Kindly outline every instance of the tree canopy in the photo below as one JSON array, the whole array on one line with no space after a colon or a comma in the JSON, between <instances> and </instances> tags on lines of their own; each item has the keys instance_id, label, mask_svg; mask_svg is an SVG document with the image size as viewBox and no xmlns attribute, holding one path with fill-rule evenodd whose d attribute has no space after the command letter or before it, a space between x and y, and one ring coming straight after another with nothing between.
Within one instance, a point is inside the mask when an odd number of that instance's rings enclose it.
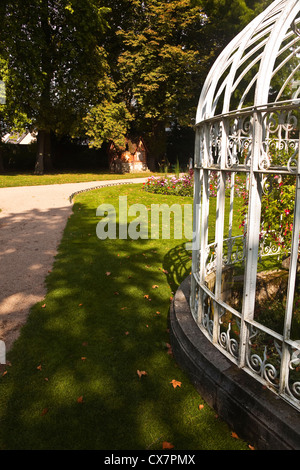
<instances>
[{"instance_id":1,"label":"tree canopy","mask_svg":"<svg viewBox=\"0 0 300 470\"><path fill-rule=\"evenodd\" d=\"M221 50L255 15L269 4L272 0L141 0L38 0L34 2L27 0L2 0L0 7L1 30L0 35L0 80L5 78L7 93L6 106L12 116L19 115L39 131L39 146L36 172L43 172L47 159L47 137L51 133L80 137L86 136L91 146L98 147L111 140L121 147L127 135L143 136L150 152L152 170L157 161L165 156L167 129L186 129L193 125L196 108L201 87L212 63Z\"/></svg>"},{"instance_id":2,"label":"tree canopy","mask_svg":"<svg viewBox=\"0 0 300 470\"><path fill-rule=\"evenodd\" d=\"M98 81L102 79L104 74L103 65L104 52L101 45L106 23L105 14L109 11L96 0L41 0L33 2L26 0L11 0L2 11L0 38L2 45L1 49L2 57L8 61L7 100L11 106L26 114L41 135L41 149L45 144L44 137L52 131L59 133L76 133L96 94ZM42 158L37 162L37 172L43 172L43 150L39 149Z\"/></svg>"}]
</instances>

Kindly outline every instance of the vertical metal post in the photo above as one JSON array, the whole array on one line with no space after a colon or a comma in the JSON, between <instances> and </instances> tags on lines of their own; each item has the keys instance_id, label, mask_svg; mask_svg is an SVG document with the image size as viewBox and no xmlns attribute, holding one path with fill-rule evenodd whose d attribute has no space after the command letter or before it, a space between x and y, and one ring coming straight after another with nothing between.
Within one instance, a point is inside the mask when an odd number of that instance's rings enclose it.
<instances>
[{"instance_id":1,"label":"vertical metal post","mask_svg":"<svg viewBox=\"0 0 300 470\"><path fill-rule=\"evenodd\" d=\"M215 293L216 300L220 300L222 292L222 283L223 261L223 250L224 228L225 206L226 163L225 162L227 147L228 129L224 119L221 124L221 131L222 141L221 139L219 182L217 194L216 221L215 232L216 254L216 270ZM219 329L220 307L217 303L214 310L214 319L213 342L217 343L219 335Z\"/></svg>"},{"instance_id":2,"label":"vertical metal post","mask_svg":"<svg viewBox=\"0 0 300 470\"><path fill-rule=\"evenodd\" d=\"M298 153L298 164L296 181L295 204L294 208L293 229L291 249L289 274L287 295L284 327L283 334L282 354L280 378L279 391L280 393L284 393L288 382L289 372L288 364L290 359L290 353L289 348L285 341L290 339L290 334L293 310L293 304L296 280L299 244L300 222L300 145L299 144Z\"/></svg>"},{"instance_id":3,"label":"vertical metal post","mask_svg":"<svg viewBox=\"0 0 300 470\"><path fill-rule=\"evenodd\" d=\"M252 320L254 315L254 311L256 291L256 284L260 225L261 203L262 192L261 175L257 173L259 157L261 150L262 122L262 114L255 111L253 115L253 147L250 172L249 202L248 211L248 216L246 261L244 280L243 304L240 339L239 364L241 368L245 365L248 340L248 328L245 320Z\"/></svg>"},{"instance_id":4,"label":"vertical metal post","mask_svg":"<svg viewBox=\"0 0 300 470\"><path fill-rule=\"evenodd\" d=\"M192 252L192 264L191 287L190 300L191 310L193 314L195 321L198 321L198 312L195 311L196 287L196 280L194 276L195 273L198 273L199 268L200 248L200 207L201 198L200 175L200 169L199 169L201 158L200 152L201 150L201 146L200 142L201 138L201 131L198 127L196 130L195 148L194 155L194 189L193 212L193 229Z\"/></svg>"},{"instance_id":5,"label":"vertical metal post","mask_svg":"<svg viewBox=\"0 0 300 470\"><path fill-rule=\"evenodd\" d=\"M201 226L200 253L199 279L200 285L205 283L206 265L207 254L208 236L208 229L209 207L209 171L207 167L209 161L210 139L210 135L209 128L206 124L203 129L204 142L203 153L203 159L201 163L201 167L200 174L202 191L201 222L200 220ZM203 292L200 288L199 305L198 321L200 325L203 318Z\"/></svg>"},{"instance_id":6,"label":"vertical metal post","mask_svg":"<svg viewBox=\"0 0 300 470\"><path fill-rule=\"evenodd\" d=\"M232 244L231 240L232 236L233 220L234 198L235 194L234 194L235 174L235 172L231 172L230 179L230 197L229 218L228 239L227 255L228 263L230 264L232 253Z\"/></svg>"}]
</instances>

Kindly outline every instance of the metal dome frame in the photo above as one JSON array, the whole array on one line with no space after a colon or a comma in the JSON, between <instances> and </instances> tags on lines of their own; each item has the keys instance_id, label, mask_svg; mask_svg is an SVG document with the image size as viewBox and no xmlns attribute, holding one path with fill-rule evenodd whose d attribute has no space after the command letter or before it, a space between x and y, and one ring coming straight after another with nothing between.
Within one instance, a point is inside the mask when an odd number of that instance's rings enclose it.
<instances>
[{"instance_id":1,"label":"metal dome frame","mask_svg":"<svg viewBox=\"0 0 300 470\"><path fill-rule=\"evenodd\" d=\"M194 185L194 206L192 266L190 306L192 314L199 327L209 340L239 367L246 371L300 411L300 338L294 338L291 334L298 261L300 225L300 162L299 153L300 67L300 0L276 0L235 37L223 51L211 69L203 86L198 105L195 128ZM261 269L259 263L263 258L276 259L282 255L280 248L274 244L266 243L262 234L261 217L262 199L272 184L272 178L285 178L293 175L295 182L295 198L293 231L290 249L290 262L285 304L284 325L280 332L262 324L256 316L257 280ZM238 176L244 179L249 202L243 233L234 234L234 220L236 216L235 180ZM233 270L239 266L242 292L238 303L228 300L228 292L234 291L237 280ZM212 175L217 176L217 196L214 203L211 189ZM287 160L277 163L273 157L275 151L284 151ZM209 233L211 215L215 217L214 240ZM227 210L226 191L230 193Z\"/></svg>"}]
</instances>

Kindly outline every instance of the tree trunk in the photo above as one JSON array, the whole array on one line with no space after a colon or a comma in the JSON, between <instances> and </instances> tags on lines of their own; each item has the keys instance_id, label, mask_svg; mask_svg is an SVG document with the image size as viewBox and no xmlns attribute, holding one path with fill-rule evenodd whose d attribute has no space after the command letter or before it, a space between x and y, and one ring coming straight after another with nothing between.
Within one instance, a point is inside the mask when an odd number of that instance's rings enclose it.
<instances>
[{"instance_id":1,"label":"tree trunk","mask_svg":"<svg viewBox=\"0 0 300 470\"><path fill-rule=\"evenodd\" d=\"M44 173L44 140L45 132L44 130L40 130L38 131L37 140L37 155L34 174L40 174L40 175Z\"/></svg>"},{"instance_id":2,"label":"tree trunk","mask_svg":"<svg viewBox=\"0 0 300 470\"><path fill-rule=\"evenodd\" d=\"M37 155L34 173L39 175L44 174L44 171L51 171L53 168L51 158L51 140L50 131L44 130L39 130L37 138Z\"/></svg>"},{"instance_id":3,"label":"tree trunk","mask_svg":"<svg viewBox=\"0 0 300 470\"><path fill-rule=\"evenodd\" d=\"M148 138L146 136L146 144L149 151L148 160L147 158L148 168L152 171L157 171L158 166L158 162L164 159L166 155L166 138L165 123L161 121L155 121L152 126L152 131Z\"/></svg>"},{"instance_id":4,"label":"tree trunk","mask_svg":"<svg viewBox=\"0 0 300 470\"><path fill-rule=\"evenodd\" d=\"M3 156L2 147L0 144L0 174L6 173L5 172L3 160Z\"/></svg>"},{"instance_id":5,"label":"tree trunk","mask_svg":"<svg viewBox=\"0 0 300 470\"><path fill-rule=\"evenodd\" d=\"M44 171L47 172L51 172L53 169L53 167L51 155L51 135L50 131L47 131L45 135L44 150Z\"/></svg>"}]
</instances>

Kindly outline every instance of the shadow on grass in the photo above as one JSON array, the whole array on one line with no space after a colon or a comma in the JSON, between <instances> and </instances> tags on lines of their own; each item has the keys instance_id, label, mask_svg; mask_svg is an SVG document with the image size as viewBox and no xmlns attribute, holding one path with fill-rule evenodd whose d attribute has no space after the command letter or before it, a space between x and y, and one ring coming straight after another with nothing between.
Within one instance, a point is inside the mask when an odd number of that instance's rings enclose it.
<instances>
[{"instance_id":1,"label":"shadow on grass","mask_svg":"<svg viewBox=\"0 0 300 470\"><path fill-rule=\"evenodd\" d=\"M185 266L189 256L178 241L146 240L99 240L95 235L96 221L91 203L76 203L74 213L67 226L53 270L47 278L48 293L44 301L35 305L21 334L9 355L12 366L7 368L7 374L0 379L0 449L89 449L118 450L161 449L163 441L171 442L176 449L224 449L245 448L244 444L232 439L226 426L215 418L213 411L206 406L199 415L198 406L201 399L169 353L167 322L171 295L190 269ZM175 389L170 382L175 379L183 383ZM140 378L137 370L146 372Z\"/></svg>"},{"instance_id":2,"label":"shadow on grass","mask_svg":"<svg viewBox=\"0 0 300 470\"><path fill-rule=\"evenodd\" d=\"M173 292L177 290L182 281L190 274L191 258L191 251L187 251L185 246L186 242L172 248L167 254L164 259L163 265L166 272L167 281Z\"/></svg>"}]
</instances>

